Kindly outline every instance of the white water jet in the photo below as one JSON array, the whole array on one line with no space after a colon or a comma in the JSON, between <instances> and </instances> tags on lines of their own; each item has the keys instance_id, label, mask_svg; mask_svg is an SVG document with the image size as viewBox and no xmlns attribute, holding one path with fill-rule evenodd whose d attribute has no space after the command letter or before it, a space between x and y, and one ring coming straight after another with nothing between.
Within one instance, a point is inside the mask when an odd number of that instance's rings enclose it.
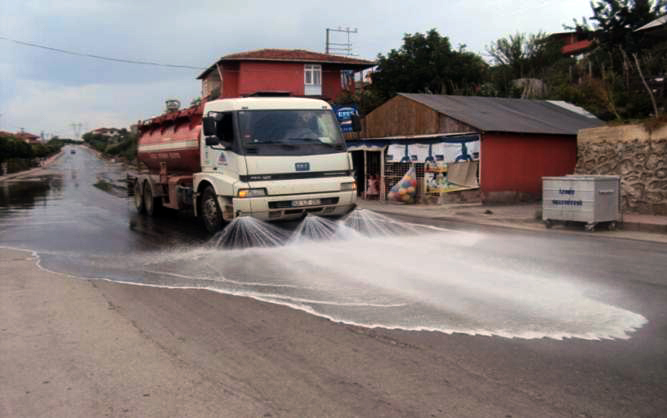
<instances>
[{"instance_id":1,"label":"white water jet","mask_svg":"<svg viewBox=\"0 0 667 418\"><path fill-rule=\"evenodd\" d=\"M121 263L116 257L105 255L89 256L82 263L117 280L149 285L183 288L205 288L226 294L239 295L288 306L335 321L363 326L501 336L513 338L542 338L625 339L648 321L643 316L607 303L595 296L605 293L585 279L564 276L557 266L550 269L515 256L521 255L527 244L520 238L454 231L402 222L368 211L356 211L338 222L310 215L300 223L292 235L272 224L248 217L236 219L206 247L177 248L165 251L124 256ZM498 245L502 245L507 251L498 252Z\"/></svg>"},{"instance_id":2,"label":"white water jet","mask_svg":"<svg viewBox=\"0 0 667 418\"><path fill-rule=\"evenodd\" d=\"M296 243L311 240L327 240L333 238L337 231L339 225L334 221L318 216L308 215L301 222L290 238L290 243Z\"/></svg>"},{"instance_id":3,"label":"white water jet","mask_svg":"<svg viewBox=\"0 0 667 418\"><path fill-rule=\"evenodd\" d=\"M220 247L239 249L239 248L260 247L270 247L284 245L288 235L285 231L273 225L249 216L237 217L225 227L225 229L212 238L211 242Z\"/></svg>"},{"instance_id":4,"label":"white water jet","mask_svg":"<svg viewBox=\"0 0 667 418\"><path fill-rule=\"evenodd\" d=\"M414 235L429 229L428 227L421 227L417 225L399 221L369 210L363 209L351 212L343 221L344 225L366 236L373 237L382 237L400 235Z\"/></svg>"}]
</instances>

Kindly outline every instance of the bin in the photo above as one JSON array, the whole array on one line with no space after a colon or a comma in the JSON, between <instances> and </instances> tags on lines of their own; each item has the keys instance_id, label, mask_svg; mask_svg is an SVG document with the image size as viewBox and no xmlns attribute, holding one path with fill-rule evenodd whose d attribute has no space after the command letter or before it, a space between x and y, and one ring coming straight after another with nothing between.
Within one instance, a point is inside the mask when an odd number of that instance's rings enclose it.
<instances>
[{"instance_id":1,"label":"bin","mask_svg":"<svg viewBox=\"0 0 667 418\"><path fill-rule=\"evenodd\" d=\"M586 231L593 231L596 226L601 223L607 223L609 229L615 229L617 221L621 221L620 200L620 176L598 175L569 175L562 177L543 177L543 203L542 218L547 228L550 228L555 221L570 221L586 223Z\"/></svg>"}]
</instances>

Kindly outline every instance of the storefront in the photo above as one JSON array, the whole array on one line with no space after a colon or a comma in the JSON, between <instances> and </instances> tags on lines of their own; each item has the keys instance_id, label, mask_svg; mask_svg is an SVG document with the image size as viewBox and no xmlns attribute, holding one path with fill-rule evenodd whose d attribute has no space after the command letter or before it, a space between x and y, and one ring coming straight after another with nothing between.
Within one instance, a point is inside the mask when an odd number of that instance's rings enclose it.
<instances>
[{"instance_id":1,"label":"storefront","mask_svg":"<svg viewBox=\"0 0 667 418\"><path fill-rule=\"evenodd\" d=\"M417 201L422 201L454 191L475 189L479 187L480 134L436 134L346 141L351 154L360 198L385 200L392 187L399 182L411 167L415 167L417 182Z\"/></svg>"}]
</instances>

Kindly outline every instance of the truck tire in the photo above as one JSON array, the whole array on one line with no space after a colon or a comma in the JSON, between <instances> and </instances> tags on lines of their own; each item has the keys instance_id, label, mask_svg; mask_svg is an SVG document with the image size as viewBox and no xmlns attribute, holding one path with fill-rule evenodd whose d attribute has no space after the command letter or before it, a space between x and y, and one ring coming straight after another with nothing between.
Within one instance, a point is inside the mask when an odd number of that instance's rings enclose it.
<instances>
[{"instance_id":1,"label":"truck tire","mask_svg":"<svg viewBox=\"0 0 667 418\"><path fill-rule=\"evenodd\" d=\"M201 217L205 228L211 235L223 229L225 223L222 214L215 192L211 186L207 186L202 193L200 209Z\"/></svg>"},{"instance_id":2,"label":"truck tire","mask_svg":"<svg viewBox=\"0 0 667 418\"><path fill-rule=\"evenodd\" d=\"M134 199L135 209L136 207L137 212L141 214L145 213L145 208L144 204L143 195L141 192L140 188L139 181L135 181L133 185Z\"/></svg>"},{"instance_id":3,"label":"truck tire","mask_svg":"<svg viewBox=\"0 0 667 418\"><path fill-rule=\"evenodd\" d=\"M161 201L157 198L153 197L152 189L148 181L145 181L143 189L143 203L146 214L150 216L156 216L158 213L161 206Z\"/></svg>"}]
</instances>

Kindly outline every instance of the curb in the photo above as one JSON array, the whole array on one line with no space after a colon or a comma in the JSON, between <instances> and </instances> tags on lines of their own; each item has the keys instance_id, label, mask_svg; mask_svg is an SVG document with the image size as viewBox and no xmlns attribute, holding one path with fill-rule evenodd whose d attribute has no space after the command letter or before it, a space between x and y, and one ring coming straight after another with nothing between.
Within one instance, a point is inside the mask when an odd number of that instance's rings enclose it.
<instances>
[{"instance_id":1,"label":"curb","mask_svg":"<svg viewBox=\"0 0 667 418\"><path fill-rule=\"evenodd\" d=\"M377 212L386 215L390 215L416 218L422 220L431 220L460 223L487 226L491 226L516 229L529 230L547 230L544 228L539 227L543 226L542 222L531 219L521 220L505 218L495 219L486 219L482 222L474 217L446 216L430 217L417 214L407 214L391 211L371 209ZM667 234L667 225L641 223L637 222L619 222L619 230L624 231L640 232L662 234Z\"/></svg>"},{"instance_id":2,"label":"curb","mask_svg":"<svg viewBox=\"0 0 667 418\"><path fill-rule=\"evenodd\" d=\"M648 232L652 233L656 233L667 234L667 225L653 224L634 222L621 222L620 225L620 229L627 231Z\"/></svg>"},{"instance_id":3,"label":"curb","mask_svg":"<svg viewBox=\"0 0 667 418\"><path fill-rule=\"evenodd\" d=\"M29 175L40 170L47 168L60 157L64 154L64 150L62 150L57 153L47 158L43 166L37 167L31 169L10 174L4 176L0 176L0 182Z\"/></svg>"}]
</instances>

